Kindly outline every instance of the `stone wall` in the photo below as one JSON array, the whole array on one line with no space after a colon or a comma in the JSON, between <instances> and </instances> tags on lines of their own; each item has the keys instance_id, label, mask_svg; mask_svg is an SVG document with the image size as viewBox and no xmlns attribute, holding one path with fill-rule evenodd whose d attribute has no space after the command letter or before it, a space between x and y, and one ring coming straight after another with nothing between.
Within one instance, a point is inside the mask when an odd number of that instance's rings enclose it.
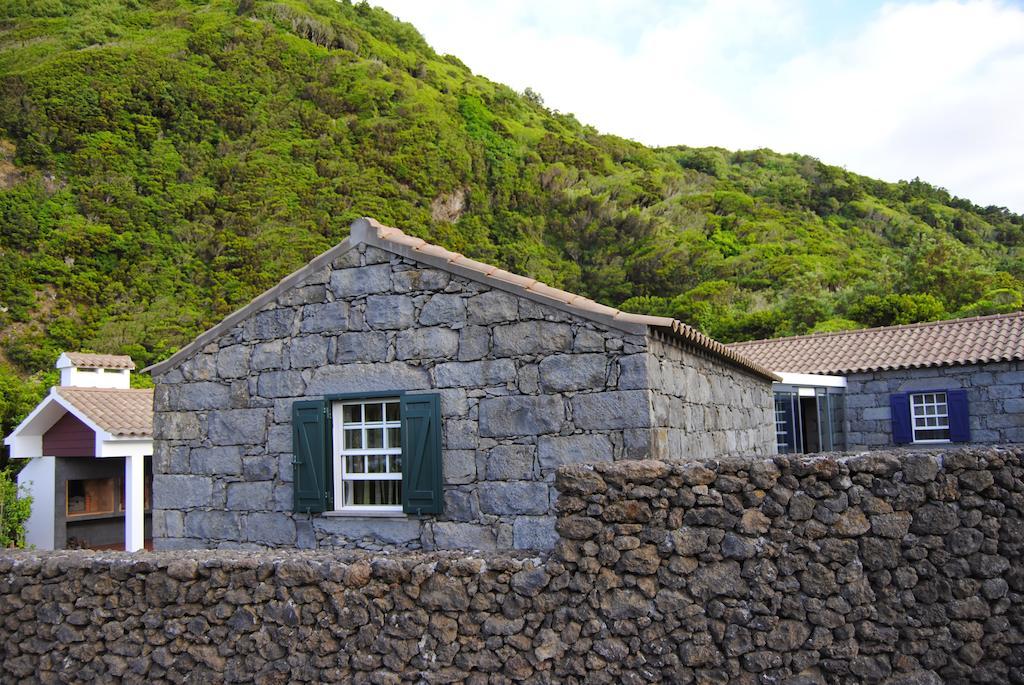
<instances>
[{"instance_id":1,"label":"stone wall","mask_svg":"<svg viewBox=\"0 0 1024 685\"><path fill-rule=\"evenodd\" d=\"M847 444L849 450L889 448L893 446L889 395L896 393L950 389L966 389L970 419L971 439L972 444L1024 443L1024 365L1019 361L993 363L848 374L846 396Z\"/></svg>"},{"instance_id":2,"label":"stone wall","mask_svg":"<svg viewBox=\"0 0 1024 685\"><path fill-rule=\"evenodd\" d=\"M152 553L8 553L0 557L0 677L3 682L223 682L716 683L1020 683L1024 678L1024 448L923 452L677 463L630 461L567 466L557 474L560 542L548 557L415 552L299 551Z\"/></svg>"},{"instance_id":3,"label":"stone wall","mask_svg":"<svg viewBox=\"0 0 1024 685\"><path fill-rule=\"evenodd\" d=\"M593 461L644 458L652 453L652 405L646 337L610 329L539 303L361 244L289 290L175 368L155 378L154 537L158 549L274 546L308 548L405 546L409 548L549 549L555 542L552 484L556 467L583 458ZM337 393L400 391L437 391L441 397L445 514L439 517L356 518L292 513L292 402ZM736 404L725 375L730 367L701 359L694 368L716 374L700 395L700 413L722 398L721 418ZM749 385L751 378L737 371L733 375Z\"/></svg>"},{"instance_id":4,"label":"stone wall","mask_svg":"<svg viewBox=\"0 0 1024 685\"><path fill-rule=\"evenodd\" d=\"M722 363L706 353L685 350L659 336L651 338L648 344L652 393L654 434L651 458L670 459L677 455L692 459L712 459L718 457L741 455L766 455L776 453L772 387L761 378Z\"/></svg>"}]
</instances>

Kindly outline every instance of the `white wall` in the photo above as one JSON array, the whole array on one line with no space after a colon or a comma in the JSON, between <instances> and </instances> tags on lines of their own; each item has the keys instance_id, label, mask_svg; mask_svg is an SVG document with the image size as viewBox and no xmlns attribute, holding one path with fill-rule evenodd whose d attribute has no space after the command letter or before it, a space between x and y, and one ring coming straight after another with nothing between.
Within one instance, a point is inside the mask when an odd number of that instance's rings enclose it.
<instances>
[{"instance_id":1,"label":"white wall","mask_svg":"<svg viewBox=\"0 0 1024 685\"><path fill-rule=\"evenodd\" d=\"M54 549L55 481L55 469L56 459L52 457L38 457L29 460L17 477L19 486L25 486L32 498L31 514L26 523L26 546L49 550Z\"/></svg>"}]
</instances>

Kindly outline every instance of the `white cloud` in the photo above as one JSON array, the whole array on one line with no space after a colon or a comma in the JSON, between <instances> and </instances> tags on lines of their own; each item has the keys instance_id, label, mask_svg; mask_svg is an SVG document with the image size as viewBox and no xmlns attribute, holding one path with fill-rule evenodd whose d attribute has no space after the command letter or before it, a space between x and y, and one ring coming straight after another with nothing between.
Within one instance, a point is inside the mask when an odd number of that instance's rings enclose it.
<instances>
[{"instance_id":1,"label":"white cloud","mask_svg":"<svg viewBox=\"0 0 1024 685\"><path fill-rule=\"evenodd\" d=\"M764 147L808 154L864 174L892 180L917 176L981 204L1000 204L1024 212L1024 86L1024 9L993 0L952 1L885 5L850 27L823 26L807 4L792 0L699 0L689 3L618 0L484 3L470 0L425 3L419 0L377 0L386 9L417 26L437 50L457 55L476 72L521 90L528 86L541 93L550 107L573 113L598 129L657 145L717 145L732 149Z\"/></svg>"}]
</instances>

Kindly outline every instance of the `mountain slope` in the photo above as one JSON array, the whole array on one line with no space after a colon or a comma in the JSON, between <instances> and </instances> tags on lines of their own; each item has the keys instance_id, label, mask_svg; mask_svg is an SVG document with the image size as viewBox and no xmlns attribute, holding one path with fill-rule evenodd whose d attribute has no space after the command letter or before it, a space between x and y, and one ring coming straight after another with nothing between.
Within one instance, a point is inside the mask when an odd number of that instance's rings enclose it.
<instances>
[{"instance_id":1,"label":"mountain slope","mask_svg":"<svg viewBox=\"0 0 1024 685\"><path fill-rule=\"evenodd\" d=\"M350 220L366 214L466 254L618 306L681 317L725 341L837 328L1006 311L1022 307L1024 218L999 208L981 208L919 181L891 184L869 179L803 156L679 147L655 149L605 134L545 107L534 93L523 95L473 74L454 57L436 55L414 29L378 9L331 0L98 2L79 0L14 0L0 15L0 345L7 362L24 374L49 367L60 349L90 348L133 355L142 364L156 361L345 235Z\"/></svg>"}]
</instances>

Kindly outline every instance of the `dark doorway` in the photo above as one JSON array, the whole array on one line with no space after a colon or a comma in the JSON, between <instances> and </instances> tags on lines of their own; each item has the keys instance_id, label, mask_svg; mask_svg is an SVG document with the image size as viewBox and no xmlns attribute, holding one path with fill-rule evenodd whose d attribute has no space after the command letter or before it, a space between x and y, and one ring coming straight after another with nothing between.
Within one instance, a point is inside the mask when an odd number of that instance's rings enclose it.
<instances>
[{"instance_id":1,"label":"dark doorway","mask_svg":"<svg viewBox=\"0 0 1024 685\"><path fill-rule=\"evenodd\" d=\"M816 453L821 451L821 446L819 428L819 421L818 402L817 397L800 397L800 402L801 428L803 441L804 453Z\"/></svg>"}]
</instances>

